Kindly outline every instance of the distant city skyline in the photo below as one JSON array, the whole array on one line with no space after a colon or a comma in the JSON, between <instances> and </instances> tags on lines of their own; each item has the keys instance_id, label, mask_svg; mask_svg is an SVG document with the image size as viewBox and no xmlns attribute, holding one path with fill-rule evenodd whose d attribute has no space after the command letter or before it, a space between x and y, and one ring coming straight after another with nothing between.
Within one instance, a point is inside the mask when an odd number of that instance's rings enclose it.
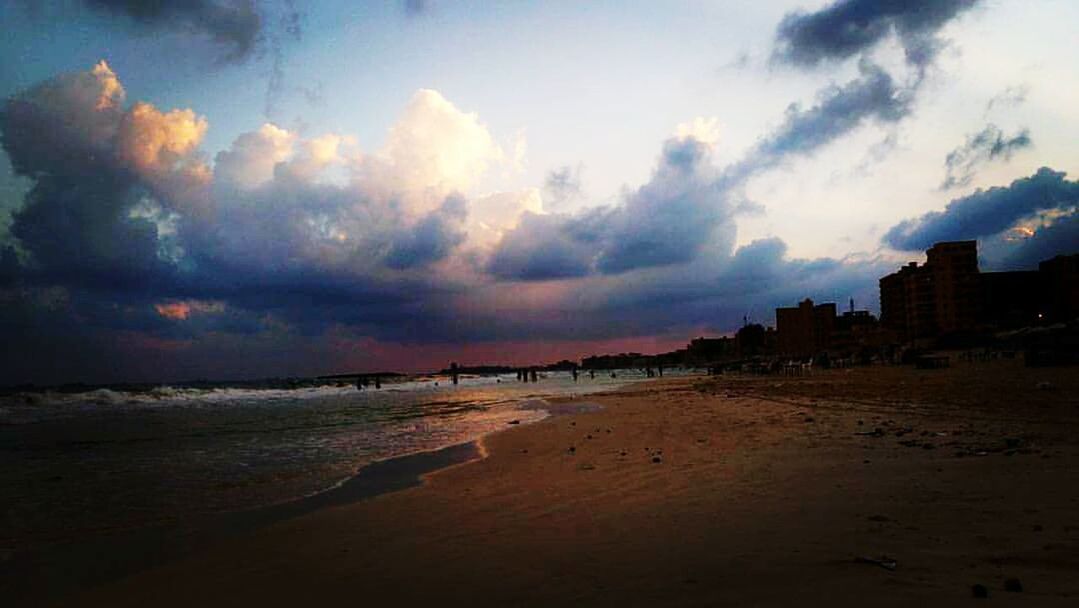
<instances>
[{"instance_id":1,"label":"distant city skyline","mask_svg":"<svg viewBox=\"0 0 1079 608\"><path fill-rule=\"evenodd\" d=\"M526 364L616 352L665 352L696 336L730 334L748 317L769 324L776 308L811 299L878 310L877 281L938 241L977 240L982 270L1032 269L1055 254L1079 253L1079 46L1073 40L1079 5L1063 1L921 0L893 5L861 0L768 2L600 3L316 3L221 0L180 6L85 0L45 4L0 2L8 34L0 42L0 327L7 339L0 384L245 378L389 369L416 372L458 363Z\"/></svg>"}]
</instances>

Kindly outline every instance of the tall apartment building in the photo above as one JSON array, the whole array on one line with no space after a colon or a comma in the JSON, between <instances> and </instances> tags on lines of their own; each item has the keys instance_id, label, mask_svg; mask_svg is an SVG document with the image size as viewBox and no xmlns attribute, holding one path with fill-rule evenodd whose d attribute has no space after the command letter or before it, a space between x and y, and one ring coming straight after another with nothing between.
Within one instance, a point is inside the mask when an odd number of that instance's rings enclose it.
<instances>
[{"instance_id":1,"label":"tall apartment building","mask_svg":"<svg viewBox=\"0 0 1079 608\"><path fill-rule=\"evenodd\" d=\"M941 334L973 330L977 327L980 301L980 278L978 265L976 241L938 242L927 251L927 260L925 268L929 269L932 284L936 329Z\"/></svg>"},{"instance_id":2,"label":"tall apartment building","mask_svg":"<svg viewBox=\"0 0 1079 608\"><path fill-rule=\"evenodd\" d=\"M977 327L981 294L981 286L978 267L976 241L939 242L927 251L927 261L922 267L913 261L896 272L880 279L881 325L895 332L903 342L952 333L972 330Z\"/></svg>"}]
</instances>

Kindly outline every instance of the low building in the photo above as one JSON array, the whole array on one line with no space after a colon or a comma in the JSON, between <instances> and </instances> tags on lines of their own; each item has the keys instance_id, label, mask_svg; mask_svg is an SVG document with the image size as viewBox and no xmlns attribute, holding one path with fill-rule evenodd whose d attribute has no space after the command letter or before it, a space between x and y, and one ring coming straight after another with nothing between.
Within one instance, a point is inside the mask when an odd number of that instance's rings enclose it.
<instances>
[{"instance_id":1,"label":"low building","mask_svg":"<svg viewBox=\"0 0 1079 608\"><path fill-rule=\"evenodd\" d=\"M735 339L730 337L709 338L699 337L692 340L686 348L687 361L692 364L700 365L720 362L737 358L737 352Z\"/></svg>"},{"instance_id":2,"label":"low building","mask_svg":"<svg viewBox=\"0 0 1079 608\"><path fill-rule=\"evenodd\" d=\"M835 326L836 314L836 305L832 303L814 304L812 300L807 298L796 307L776 308L776 333L778 354L786 356L805 357L814 355L828 350Z\"/></svg>"}]
</instances>

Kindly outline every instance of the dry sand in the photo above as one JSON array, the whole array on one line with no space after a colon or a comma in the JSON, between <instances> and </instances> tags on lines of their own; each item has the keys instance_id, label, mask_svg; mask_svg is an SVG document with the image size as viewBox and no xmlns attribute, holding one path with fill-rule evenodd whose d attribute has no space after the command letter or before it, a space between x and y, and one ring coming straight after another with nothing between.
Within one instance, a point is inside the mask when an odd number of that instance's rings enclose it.
<instances>
[{"instance_id":1,"label":"dry sand","mask_svg":"<svg viewBox=\"0 0 1079 608\"><path fill-rule=\"evenodd\" d=\"M281 522L187 558L61 601L62 605L126 606L475 605L759 606L816 605L954 605L973 601L972 584L983 584L996 605L1079 605L1079 369L1067 368L1032 370L1015 361L995 361L922 371L897 366L835 370L798 378L732 376L661 381L590 399L606 409L509 429L484 440L487 458L432 474L422 486ZM856 558L894 558L895 571ZM1019 579L1023 592L1004 591L1009 578Z\"/></svg>"}]
</instances>

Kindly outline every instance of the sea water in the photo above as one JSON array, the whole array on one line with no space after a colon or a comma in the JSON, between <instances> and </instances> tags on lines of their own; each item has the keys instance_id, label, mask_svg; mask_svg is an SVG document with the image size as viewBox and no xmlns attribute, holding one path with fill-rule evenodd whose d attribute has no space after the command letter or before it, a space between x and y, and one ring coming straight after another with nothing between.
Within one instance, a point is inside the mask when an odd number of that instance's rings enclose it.
<instances>
[{"instance_id":1,"label":"sea water","mask_svg":"<svg viewBox=\"0 0 1079 608\"><path fill-rule=\"evenodd\" d=\"M418 378L361 390L352 385L332 384L291 389L219 387L181 388L164 386L136 392L104 389L72 394L50 393L15 394L0 399L0 499L0 550L74 540L90 535L161 524L166 525L213 513L242 510L290 501L331 489L370 462L467 442L515 423L526 424L546 417L543 398L585 395L643 379L641 374L621 371L615 379L604 373L574 382L569 373L549 373L535 383L520 383L513 375L464 377L456 387L445 377Z\"/></svg>"}]
</instances>

